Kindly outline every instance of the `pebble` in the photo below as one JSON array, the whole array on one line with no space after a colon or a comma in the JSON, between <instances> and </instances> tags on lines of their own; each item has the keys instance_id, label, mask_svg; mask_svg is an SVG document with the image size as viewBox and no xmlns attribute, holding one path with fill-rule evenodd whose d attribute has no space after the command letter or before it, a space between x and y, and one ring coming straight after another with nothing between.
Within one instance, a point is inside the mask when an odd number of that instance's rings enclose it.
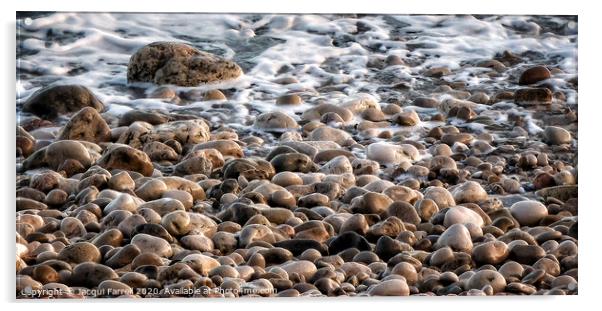
<instances>
[{"instance_id":1,"label":"pebble","mask_svg":"<svg viewBox=\"0 0 602 311\"><path fill-rule=\"evenodd\" d=\"M254 126L260 129L273 130L294 129L300 127L297 123L293 118L286 114L282 112L276 111L264 113L258 116L255 121Z\"/></svg>"},{"instance_id":2,"label":"pebble","mask_svg":"<svg viewBox=\"0 0 602 311\"><path fill-rule=\"evenodd\" d=\"M147 154L141 151L126 145L117 144L110 147L107 151L98 161L98 165L109 170L116 169L120 169L138 172L145 176L150 176L153 172L154 169L151 161Z\"/></svg>"},{"instance_id":3,"label":"pebble","mask_svg":"<svg viewBox=\"0 0 602 311\"><path fill-rule=\"evenodd\" d=\"M402 279L392 279L390 280L383 281L373 286L368 289L368 294L371 296L407 296L411 293L407 283Z\"/></svg>"},{"instance_id":4,"label":"pebble","mask_svg":"<svg viewBox=\"0 0 602 311\"><path fill-rule=\"evenodd\" d=\"M487 193L479 183L472 181L467 181L463 183L454 187L451 191L451 193L456 204L467 203L478 203L486 201L488 197Z\"/></svg>"},{"instance_id":5,"label":"pebble","mask_svg":"<svg viewBox=\"0 0 602 311\"><path fill-rule=\"evenodd\" d=\"M466 226L462 224L453 224L443 232L436 242L435 247L437 249L444 247L449 247L455 251L460 251L467 252L472 251L473 245L470 233Z\"/></svg>"},{"instance_id":6,"label":"pebble","mask_svg":"<svg viewBox=\"0 0 602 311\"><path fill-rule=\"evenodd\" d=\"M56 85L42 88L37 91L29 97L27 101L23 104L23 111L32 113L40 117L47 119L54 119L61 115L76 112L85 107L90 107L98 111L104 110L104 105L87 87L80 85Z\"/></svg>"},{"instance_id":7,"label":"pebble","mask_svg":"<svg viewBox=\"0 0 602 311\"><path fill-rule=\"evenodd\" d=\"M572 140L571 133L566 130L560 127L552 126L547 126L544 131L543 134L546 142L551 145L555 145L570 144Z\"/></svg>"},{"instance_id":8,"label":"pebble","mask_svg":"<svg viewBox=\"0 0 602 311\"><path fill-rule=\"evenodd\" d=\"M546 67L542 66L534 66L524 71L521 75L519 79L519 85L527 85L534 84L540 81L551 78L551 73Z\"/></svg>"},{"instance_id":9,"label":"pebble","mask_svg":"<svg viewBox=\"0 0 602 311\"><path fill-rule=\"evenodd\" d=\"M58 259L62 260L69 263L76 264L87 262L91 262L100 263L101 259L101 254L97 247L91 243L87 242L80 242L67 246L60 251L58 255Z\"/></svg>"},{"instance_id":10,"label":"pebble","mask_svg":"<svg viewBox=\"0 0 602 311\"><path fill-rule=\"evenodd\" d=\"M544 217L548 215L548 211L546 207L542 203L535 201L521 201L513 204L510 208L512 215L521 225L526 226L533 226L539 223Z\"/></svg>"},{"instance_id":11,"label":"pebble","mask_svg":"<svg viewBox=\"0 0 602 311\"><path fill-rule=\"evenodd\" d=\"M480 215L472 210L467 208L463 206L453 206L446 212L444 220L444 226L449 227L454 224L472 224L481 227L484 225L484 222Z\"/></svg>"},{"instance_id":12,"label":"pebble","mask_svg":"<svg viewBox=\"0 0 602 311\"><path fill-rule=\"evenodd\" d=\"M168 258L173 255L173 251L169 243L162 238L156 237L146 234L141 233L133 237L131 241L131 244L136 246L140 249L141 253L147 253L147 252L159 255L159 256Z\"/></svg>"},{"instance_id":13,"label":"pebble","mask_svg":"<svg viewBox=\"0 0 602 311\"><path fill-rule=\"evenodd\" d=\"M491 286L493 294L504 291L507 284L503 276L499 272L491 270L480 270L471 276L468 280L467 285L468 289L482 289L487 286Z\"/></svg>"}]
</instances>

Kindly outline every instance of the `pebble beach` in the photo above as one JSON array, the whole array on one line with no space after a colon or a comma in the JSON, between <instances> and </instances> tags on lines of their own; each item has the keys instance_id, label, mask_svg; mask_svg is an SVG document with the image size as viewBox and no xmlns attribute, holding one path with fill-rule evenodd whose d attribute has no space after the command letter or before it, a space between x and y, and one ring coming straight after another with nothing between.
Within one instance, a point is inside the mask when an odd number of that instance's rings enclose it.
<instances>
[{"instance_id":1,"label":"pebble beach","mask_svg":"<svg viewBox=\"0 0 602 311\"><path fill-rule=\"evenodd\" d=\"M417 15L311 15L229 14L41 13L17 13L16 148L16 299L301 297L578 295L578 133L577 16Z\"/></svg>"}]
</instances>

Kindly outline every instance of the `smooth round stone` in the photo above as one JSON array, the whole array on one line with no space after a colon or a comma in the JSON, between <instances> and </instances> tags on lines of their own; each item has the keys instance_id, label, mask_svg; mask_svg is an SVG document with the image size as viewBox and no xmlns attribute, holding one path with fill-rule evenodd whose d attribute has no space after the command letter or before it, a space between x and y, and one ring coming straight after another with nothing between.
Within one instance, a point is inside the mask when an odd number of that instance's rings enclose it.
<instances>
[{"instance_id":1,"label":"smooth round stone","mask_svg":"<svg viewBox=\"0 0 602 311\"><path fill-rule=\"evenodd\" d=\"M87 141L97 143L109 141L111 137L111 131L105 120L102 118L97 109L90 107L84 107L74 115L70 119L62 129L58 136L58 140L74 140Z\"/></svg>"},{"instance_id":2,"label":"smooth round stone","mask_svg":"<svg viewBox=\"0 0 602 311\"><path fill-rule=\"evenodd\" d=\"M415 267L411 264L407 262L401 262L397 264L396 264L391 271L391 274L395 274L403 276L406 280L408 285L413 285L417 282L418 278L418 275Z\"/></svg>"},{"instance_id":3,"label":"smooth round stone","mask_svg":"<svg viewBox=\"0 0 602 311\"><path fill-rule=\"evenodd\" d=\"M108 184L109 188L119 191L124 192L130 190L128 191L133 191L135 188L135 183L131 176L127 172L123 171L114 175L109 179Z\"/></svg>"},{"instance_id":4,"label":"smooth round stone","mask_svg":"<svg viewBox=\"0 0 602 311\"><path fill-rule=\"evenodd\" d=\"M353 168L347 156L342 155L336 157L332 159L326 163L320 168L320 172L327 174L334 174L338 175L348 173L353 173Z\"/></svg>"},{"instance_id":5,"label":"smooth round stone","mask_svg":"<svg viewBox=\"0 0 602 311\"><path fill-rule=\"evenodd\" d=\"M454 199L453 195L446 189L442 187L430 186L425 190L424 195L424 199L429 199L435 202L438 209L442 209L456 205L456 201Z\"/></svg>"},{"instance_id":6,"label":"smooth round stone","mask_svg":"<svg viewBox=\"0 0 602 311\"><path fill-rule=\"evenodd\" d=\"M400 112L392 117L393 122L394 122L402 126L413 126L419 123L420 123L420 119L417 114L417 112L413 110L408 111Z\"/></svg>"},{"instance_id":7,"label":"smooth round stone","mask_svg":"<svg viewBox=\"0 0 602 311\"><path fill-rule=\"evenodd\" d=\"M221 92L223 91L217 90L209 90L203 94L203 100L224 100L228 99L224 93Z\"/></svg>"},{"instance_id":8,"label":"smooth round stone","mask_svg":"<svg viewBox=\"0 0 602 311\"><path fill-rule=\"evenodd\" d=\"M356 248L361 251L366 250L371 250L372 248L367 240L362 236L354 232L346 232L337 236L330 242L328 250L330 254L336 254L347 249L352 248Z\"/></svg>"},{"instance_id":9,"label":"smooth round stone","mask_svg":"<svg viewBox=\"0 0 602 311\"><path fill-rule=\"evenodd\" d=\"M396 201L389 205L387 212L388 216L394 216L398 218L402 221L406 223L410 223L416 225L417 225L422 221L416 209L410 204L406 202L400 201Z\"/></svg>"},{"instance_id":10,"label":"smooth round stone","mask_svg":"<svg viewBox=\"0 0 602 311\"><path fill-rule=\"evenodd\" d=\"M154 168L150 159L147 154L140 150L138 150L129 146L120 144L115 144L107 148L107 149L103 155L97 162L98 165L108 170L119 169L138 172L146 176L151 176L154 170Z\"/></svg>"},{"instance_id":11,"label":"smooth round stone","mask_svg":"<svg viewBox=\"0 0 602 311\"><path fill-rule=\"evenodd\" d=\"M79 264L74 268L70 279L71 281L70 285L75 285L84 286L89 288L93 288L97 286L102 282L106 280L115 280L119 277L117 273L111 268L101 264L89 262L85 262Z\"/></svg>"},{"instance_id":12,"label":"smooth round stone","mask_svg":"<svg viewBox=\"0 0 602 311\"><path fill-rule=\"evenodd\" d=\"M362 235L366 234L368 230L369 226L365 216L361 214L354 214L350 217L340 226L339 233L343 233L349 231L357 232Z\"/></svg>"},{"instance_id":13,"label":"smooth round stone","mask_svg":"<svg viewBox=\"0 0 602 311\"><path fill-rule=\"evenodd\" d=\"M228 277L229 278L238 278L239 276L239 272L233 267L225 265L224 265L213 268L209 271L208 276L211 277L218 275L224 278Z\"/></svg>"},{"instance_id":14,"label":"smooth round stone","mask_svg":"<svg viewBox=\"0 0 602 311\"><path fill-rule=\"evenodd\" d=\"M478 263L483 264L487 264L496 265L504 261L508 257L509 253L508 247L504 242L498 241L490 241L478 245L473 249L472 254L472 258Z\"/></svg>"},{"instance_id":15,"label":"smooth round stone","mask_svg":"<svg viewBox=\"0 0 602 311\"><path fill-rule=\"evenodd\" d=\"M298 105L302 104L303 100L302 99L299 95L295 94L286 94L277 98L276 103L278 105Z\"/></svg>"},{"instance_id":16,"label":"smooth round stone","mask_svg":"<svg viewBox=\"0 0 602 311\"><path fill-rule=\"evenodd\" d=\"M453 206L446 212L444 220L444 226L449 227L454 224L472 224L481 227L484 225L484 221L480 215L472 210L467 208L463 206Z\"/></svg>"},{"instance_id":17,"label":"smooth round stone","mask_svg":"<svg viewBox=\"0 0 602 311\"><path fill-rule=\"evenodd\" d=\"M286 271L290 277L293 273L304 276L306 280L310 280L317 271L315 264L309 261L305 260L301 260L297 261L290 261L279 266Z\"/></svg>"},{"instance_id":18,"label":"smooth round stone","mask_svg":"<svg viewBox=\"0 0 602 311\"><path fill-rule=\"evenodd\" d=\"M181 210L177 210L167 214L163 216L161 224L170 234L176 236L180 236L184 235L190 231L191 227L191 219L189 214L185 211Z\"/></svg>"},{"instance_id":19,"label":"smooth round stone","mask_svg":"<svg viewBox=\"0 0 602 311\"><path fill-rule=\"evenodd\" d=\"M383 142L376 142L378 143L373 143L368 146L366 151L368 159L375 161L382 165L393 164L398 164L405 161L412 161L418 159L419 155L419 151L412 145L407 144L399 145L395 145Z\"/></svg>"},{"instance_id":20,"label":"smooth round stone","mask_svg":"<svg viewBox=\"0 0 602 311\"><path fill-rule=\"evenodd\" d=\"M533 84L551 77L551 73L546 67L542 66L534 66L524 71L521 75L519 79L519 85L528 85Z\"/></svg>"},{"instance_id":21,"label":"smooth round stone","mask_svg":"<svg viewBox=\"0 0 602 311\"><path fill-rule=\"evenodd\" d=\"M499 272L491 270L480 270L471 276L467 283L467 289L482 289L487 286L491 286L493 290L493 293L503 292L506 286L506 281L503 276Z\"/></svg>"},{"instance_id":22,"label":"smooth round stone","mask_svg":"<svg viewBox=\"0 0 602 311\"><path fill-rule=\"evenodd\" d=\"M214 249L214 245L211 239L203 235L186 235L180 239L181 244L188 249L201 251L202 252L210 252Z\"/></svg>"},{"instance_id":23,"label":"smooth round stone","mask_svg":"<svg viewBox=\"0 0 602 311\"><path fill-rule=\"evenodd\" d=\"M139 204L134 196L124 193L118 196L109 203L103 210L103 214L108 214L114 211L120 210L132 212L135 212Z\"/></svg>"},{"instance_id":24,"label":"smooth round stone","mask_svg":"<svg viewBox=\"0 0 602 311\"><path fill-rule=\"evenodd\" d=\"M315 141L331 141L336 143L340 145L345 145L349 143L352 139L350 134L345 131L326 126L324 127L320 127L312 131L309 136L309 139Z\"/></svg>"},{"instance_id":25,"label":"smooth round stone","mask_svg":"<svg viewBox=\"0 0 602 311\"><path fill-rule=\"evenodd\" d=\"M479 183L472 181L467 181L455 187L454 187L451 193L454 199L457 204L466 203L478 203L486 201L488 198L487 192L485 191Z\"/></svg>"},{"instance_id":26,"label":"smooth round stone","mask_svg":"<svg viewBox=\"0 0 602 311\"><path fill-rule=\"evenodd\" d=\"M547 126L544 130L543 134L546 142L552 145L571 144L572 138L570 132L560 127L554 126Z\"/></svg>"},{"instance_id":27,"label":"smooth round stone","mask_svg":"<svg viewBox=\"0 0 602 311\"><path fill-rule=\"evenodd\" d=\"M436 108L440 105L439 101L433 98L427 97L418 97L412 101L411 106L415 106L425 108Z\"/></svg>"},{"instance_id":28,"label":"smooth round stone","mask_svg":"<svg viewBox=\"0 0 602 311\"><path fill-rule=\"evenodd\" d=\"M23 105L23 111L32 113L36 115L49 120L54 119L60 115L75 112L85 107L90 107L98 111L102 111L104 107L103 103L86 87L81 85L52 85L40 89L31 95Z\"/></svg>"},{"instance_id":29,"label":"smooth round stone","mask_svg":"<svg viewBox=\"0 0 602 311\"><path fill-rule=\"evenodd\" d=\"M177 200L184 205L185 209L188 210L192 208L194 204L194 198L189 192L181 190L169 190L165 192L164 192L162 196L162 198L174 199Z\"/></svg>"},{"instance_id":30,"label":"smooth round stone","mask_svg":"<svg viewBox=\"0 0 602 311\"><path fill-rule=\"evenodd\" d=\"M147 234L138 234L132 238L131 243L139 248L142 253L153 253L158 255L162 257L172 257L173 253L171 246L168 242L161 238L152 236Z\"/></svg>"},{"instance_id":31,"label":"smooth round stone","mask_svg":"<svg viewBox=\"0 0 602 311\"><path fill-rule=\"evenodd\" d=\"M272 177L272 183L273 183L282 187L287 187L293 185L302 185L303 183L303 179L293 172L285 171L277 174Z\"/></svg>"},{"instance_id":32,"label":"smooth round stone","mask_svg":"<svg viewBox=\"0 0 602 311\"><path fill-rule=\"evenodd\" d=\"M215 233L212 237L212 241L215 248L225 254L230 253L236 249L238 241L236 237L233 233L221 231Z\"/></svg>"},{"instance_id":33,"label":"smooth round stone","mask_svg":"<svg viewBox=\"0 0 602 311\"><path fill-rule=\"evenodd\" d=\"M572 277L567 275L562 275L557 277L553 280L551 284L552 288L560 287L567 288L572 285L575 286L577 285L577 281Z\"/></svg>"},{"instance_id":34,"label":"smooth round stone","mask_svg":"<svg viewBox=\"0 0 602 311\"><path fill-rule=\"evenodd\" d=\"M59 252L58 259L65 261L69 263L74 263L76 264L84 262L94 262L99 263L101 260L101 254L97 247L93 244L88 242L79 242L74 244L69 245L64 248Z\"/></svg>"},{"instance_id":35,"label":"smooth round stone","mask_svg":"<svg viewBox=\"0 0 602 311\"><path fill-rule=\"evenodd\" d=\"M351 204L351 210L353 213L370 214L381 214L387 211L387 209L393 202L393 200L387 196L383 194L374 192L368 192L361 196L352 199Z\"/></svg>"},{"instance_id":36,"label":"smooth round stone","mask_svg":"<svg viewBox=\"0 0 602 311\"><path fill-rule=\"evenodd\" d=\"M86 230L84 225L83 224L79 219L72 217L67 217L60 221L60 229L65 235L66 236L70 238L75 237L80 237L86 234Z\"/></svg>"},{"instance_id":37,"label":"smooth round stone","mask_svg":"<svg viewBox=\"0 0 602 311\"><path fill-rule=\"evenodd\" d=\"M260 115L255 119L254 126L257 128L269 130L290 129L294 129L299 127L296 121L290 116L282 112L278 111L270 111L272 112L267 112Z\"/></svg>"},{"instance_id":38,"label":"smooth round stone","mask_svg":"<svg viewBox=\"0 0 602 311\"><path fill-rule=\"evenodd\" d=\"M139 210L145 208L150 209L162 216L164 216L173 212L184 212L185 208L183 204L178 200L171 198L160 198L162 199L152 200L140 205L138 208Z\"/></svg>"},{"instance_id":39,"label":"smooth round stone","mask_svg":"<svg viewBox=\"0 0 602 311\"><path fill-rule=\"evenodd\" d=\"M105 262L109 267L115 268L119 268L131 263L134 258L140 254L140 250L135 245L129 244L120 249Z\"/></svg>"},{"instance_id":40,"label":"smooth round stone","mask_svg":"<svg viewBox=\"0 0 602 311\"><path fill-rule=\"evenodd\" d=\"M188 255L181 260L181 262L186 264L192 268L196 272L204 276L208 275L209 271L221 265L219 261L211 257L201 254L195 253Z\"/></svg>"},{"instance_id":41,"label":"smooth round stone","mask_svg":"<svg viewBox=\"0 0 602 311\"><path fill-rule=\"evenodd\" d=\"M391 279L389 280L383 281L375 285L371 286L368 290L368 294L371 296L409 296L410 290L407 283L402 279Z\"/></svg>"},{"instance_id":42,"label":"smooth round stone","mask_svg":"<svg viewBox=\"0 0 602 311\"><path fill-rule=\"evenodd\" d=\"M526 226L533 226L538 224L542 219L548 215L548 211L545 205L539 202L530 200L528 201L521 201L515 203L511 206L510 211L512 215L521 225Z\"/></svg>"},{"instance_id":43,"label":"smooth round stone","mask_svg":"<svg viewBox=\"0 0 602 311\"><path fill-rule=\"evenodd\" d=\"M451 248L455 251L460 251L467 252L472 251L473 245L470 233L466 226L461 224L454 224L447 229L438 239L434 247L437 249L447 246Z\"/></svg>"}]
</instances>

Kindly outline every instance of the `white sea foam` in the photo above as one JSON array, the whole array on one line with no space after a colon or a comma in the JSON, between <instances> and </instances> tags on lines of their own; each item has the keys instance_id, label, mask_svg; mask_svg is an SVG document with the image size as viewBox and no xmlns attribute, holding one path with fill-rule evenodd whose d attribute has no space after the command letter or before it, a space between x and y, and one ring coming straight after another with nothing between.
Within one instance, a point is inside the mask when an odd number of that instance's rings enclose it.
<instances>
[{"instance_id":1,"label":"white sea foam","mask_svg":"<svg viewBox=\"0 0 602 311\"><path fill-rule=\"evenodd\" d=\"M554 60L555 66L565 72L545 82L566 94L568 104L577 104L577 93L565 81L577 74L577 39L576 24L559 17L551 17L546 21L563 29L564 35L547 32L528 16L384 16L370 15L361 17L320 15L190 14L57 13L33 19L29 25L18 21L19 49L23 52L18 61L17 103L22 103L32 92L48 84L78 83L90 87L108 107L108 113L120 115L127 109L151 109L165 111L206 111L212 105L192 102L183 107L163 100L140 98L139 92L128 91L126 75L129 58L139 48L153 41L176 41L185 42L246 64L244 76L234 81L191 88L177 88L178 91L220 89L230 89L229 102L233 104L251 104L258 113L278 109L294 116L314 105L312 99L300 106L279 107L274 104L277 97L290 92L300 92L335 103L346 102L352 95L364 92L374 93L380 103L376 90L402 82L411 87L423 85L422 71L427 68L446 67L454 71L443 79L450 82L464 82L468 88L515 89L515 71L509 70L498 77L487 75L492 69L473 67L476 61L490 59L506 50L516 53L529 51L543 55L541 59ZM383 60L389 55L400 55L409 65L391 66L379 71L368 66L373 56L380 56ZM300 82L285 85L273 82L281 76L295 77ZM339 91L321 92L323 86L332 86ZM249 109L240 108L235 115L253 113ZM429 114L433 111L411 107L421 113ZM137 84L136 87L151 88L150 84ZM479 106L478 110L489 110L491 106ZM535 133L538 129L533 125L529 125ZM450 98L443 94L439 99Z\"/></svg>"}]
</instances>

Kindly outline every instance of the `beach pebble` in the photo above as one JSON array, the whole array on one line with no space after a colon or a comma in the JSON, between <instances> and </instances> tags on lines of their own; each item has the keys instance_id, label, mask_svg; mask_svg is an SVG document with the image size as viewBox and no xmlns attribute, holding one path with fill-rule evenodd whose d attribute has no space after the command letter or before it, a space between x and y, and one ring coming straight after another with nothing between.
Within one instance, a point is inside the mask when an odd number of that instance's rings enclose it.
<instances>
[{"instance_id":1,"label":"beach pebble","mask_svg":"<svg viewBox=\"0 0 602 311\"><path fill-rule=\"evenodd\" d=\"M521 75L519 79L519 85L528 85L536 83L542 80L548 79L552 76L550 72L545 66L534 66L524 71Z\"/></svg>"},{"instance_id":2,"label":"beach pebble","mask_svg":"<svg viewBox=\"0 0 602 311\"><path fill-rule=\"evenodd\" d=\"M109 170L118 169L128 170L138 172L146 176L150 176L153 172L154 169L151 161L147 154L141 151L128 146L126 145L116 144L109 147L109 148L98 161L98 165Z\"/></svg>"},{"instance_id":3,"label":"beach pebble","mask_svg":"<svg viewBox=\"0 0 602 311\"><path fill-rule=\"evenodd\" d=\"M140 249L141 253L151 253L156 254L162 257L171 257L173 253L172 249L169 243L162 238L156 237L146 234L138 234L131 239L131 244L136 246Z\"/></svg>"},{"instance_id":4,"label":"beach pebble","mask_svg":"<svg viewBox=\"0 0 602 311\"><path fill-rule=\"evenodd\" d=\"M85 262L79 264L73 268L72 274L70 278L70 285L80 286L84 286L89 288L93 288L98 286L102 282L106 280L115 280L119 277L117 273L112 269L104 265L96 263L90 262Z\"/></svg>"},{"instance_id":5,"label":"beach pebble","mask_svg":"<svg viewBox=\"0 0 602 311\"><path fill-rule=\"evenodd\" d=\"M383 281L373 286L368 289L368 294L371 296L407 296L411 293L407 283L402 279L391 279L389 280Z\"/></svg>"},{"instance_id":6,"label":"beach pebble","mask_svg":"<svg viewBox=\"0 0 602 311\"><path fill-rule=\"evenodd\" d=\"M309 139L316 141L332 141L340 145L345 145L349 143L352 139L350 135L345 131L329 127L320 127L310 132Z\"/></svg>"},{"instance_id":7,"label":"beach pebble","mask_svg":"<svg viewBox=\"0 0 602 311\"><path fill-rule=\"evenodd\" d=\"M499 272L491 270L480 270L474 274L468 279L467 286L468 289L482 289L487 286L491 287L494 293L502 292L506 286L506 282L503 276Z\"/></svg>"},{"instance_id":8,"label":"beach pebble","mask_svg":"<svg viewBox=\"0 0 602 311\"><path fill-rule=\"evenodd\" d=\"M467 181L455 187L450 191L453 197L456 204L467 203L478 203L486 201L488 197L487 193L479 183L472 181Z\"/></svg>"},{"instance_id":9,"label":"beach pebble","mask_svg":"<svg viewBox=\"0 0 602 311\"><path fill-rule=\"evenodd\" d=\"M474 260L478 263L483 264L488 264L495 265L499 264L504 261L508 257L509 253L508 247L504 242L500 241L490 241L478 245L473 248L472 256Z\"/></svg>"},{"instance_id":10,"label":"beach pebble","mask_svg":"<svg viewBox=\"0 0 602 311\"><path fill-rule=\"evenodd\" d=\"M295 94L285 94L277 98L276 103L278 105L299 105L303 103L302 99L299 95Z\"/></svg>"},{"instance_id":11,"label":"beach pebble","mask_svg":"<svg viewBox=\"0 0 602 311\"><path fill-rule=\"evenodd\" d=\"M69 263L77 264L85 262L93 262L100 263L101 259L101 254L96 246L88 242L79 242L74 244L67 246L60 251L58 255L58 259L62 260Z\"/></svg>"},{"instance_id":12,"label":"beach pebble","mask_svg":"<svg viewBox=\"0 0 602 311\"><path fill-rule=\"evenodd\" d=\"M317 267L311 262L306 260L300 260L296 261L290 261L279 266L290 276L294 274L302 275L306 280L310 280L317 271Z\"/></svg>"},{"instance_id":13,"label":"beach pebble","mask_svg":"<svg viewBox=\"0 0 602 311\"><path fill-rule=\"evenodd\" d=\"M40 89L31 95L23 105L23 111L32 113L46 119L54 119L63 114L76 112L85 107L90 107L98 111L104 110L104 105L87 87L80 85L52 85Z\"/></svg>"},{"instance_id":14,"label":"beach pebble","mask_svg":"<svg viewBox=\"0 0 602 311\"><path fill-rule=\"evenodd\" d=\"M547 126L543 132L545 140L548 144L555 145L567 144L571 143L572 138L570 132L560 127L552 126Z\"/></svg>"},{"instance_id":15,"label":"beach pebble","mask_svg":"<svg viewBox=\"0 0 602 311\"><path fill-rule=\"evenodd\" d=\"M412 145L407 144L399 145L395 145L383 142L379 142L371 144L367 147L367 158L371 160L375 161L382 165L393 164L399 164L400 162L417 160L419 154L418 150Z\"/></svg>"},{"instance_id":16,"label":"beach pebble","mask_svg":"<svg viewBox=\"0 0 602 311\"><path fill-rule=\"evenodd\" d=\"M522 225L527 226L531 226L535 225L539 223L541 219L548 215L548 211L546 207L542 203L535 201L521 201L513 204L510 208L513 217Z\"/></svg>"},{"instance_id":17,"label":"beach pebble","mask_svg":"<svg viewBox=\"0 0 602 311\"><path fill-rule=\"evenodd\" d=\"M453 206L446 212L444 220L444 226L449 227L454 224L473 224L481 228L484 224L482 217L477 213L463 206Z\"/></svg>"},{"instance_id":18,"label":"beach pebble","mask_svg":"<svg viewBox=\"0 0 602 311\"><path fill-rule=\"evenodd\" d=\"M255 120L254 126L257 128L269 130L290 129L294 129L300 127L297 123L293 118L286 114L282 112L276 111L268 112L259 115Z\"/></svg>"},{"instance_id":19,"label":"beach pebble","mask_svg":"<svg viewBox=\"0 0 602 311\"><path fill-rule=\"evenodd\" d=\"M438 239L434 247L437 249L444 247L450 247L455 251L459 251L468 252L472 250L473 246L470 233L466 226L462 224L454 224L445 230Z\"/></svg>"},{"instance_id":20,"label":"beach pebble","mask_svg":"<svg viewBox=\"0 0 602 311\"><path fill-rule=\"evenodd\" d=\"M72 117L62 129L57 139L62 140L82 140L96 143L109 141L111 137L110 128L95 108L89 107L84 107Z\"/></svg>"}]
</instances>

